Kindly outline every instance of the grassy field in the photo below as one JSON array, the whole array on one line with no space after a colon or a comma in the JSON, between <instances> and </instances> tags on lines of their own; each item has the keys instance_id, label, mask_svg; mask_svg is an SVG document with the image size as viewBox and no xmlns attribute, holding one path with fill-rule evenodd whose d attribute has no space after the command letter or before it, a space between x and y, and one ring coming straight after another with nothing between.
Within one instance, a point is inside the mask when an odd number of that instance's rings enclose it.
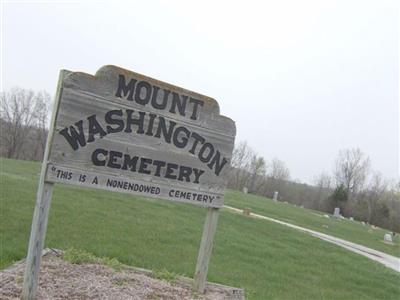
<instances>
[{"instance_id":1,"label":"grassy field","mask_svg":"<svg viewBox=\"0 0 400 300\"><path fill-rule=\"evenodd\" d=\"M253 195L246 195L237 191L227 191L227 195L225 199L225 204L233 207L240 208L246 207L251 208L252 212L311 229L366 246L395 256L400 257L400 234L396 235L393 241L393 245L387 244L383 242L383 238L384 234L390 232L387 230L367 225L364 225L360 222L343 219L328 218L324 217L324 213L308 209L298 207L282 202L275 202L270 199Z\"/></svg>"},{"instance_id":2,"label":"grassy field","mask_svg":"<svg viewBox=\"0 0 400 300\"><path fill-rule=\"evenodd\" d=\"M214 249L209 271L209 281L245 288L247 299L397 299L400 294L400 275L386 267L336 246L280 225L222 211L216 236ZM47 233L46 246L64 249L72 247L88 251L96 255L116 258L123 263L155 270L165 270L192 277L194 269L206 210L194 206L128 196L121 194L56 185L54 193ZM1 193L1 215L0 228L1 240L0 267L5 267L25 256L33 210L38 176L40 165L36 163L1 159L0 187ZM249 197L237 193L229 192L226 198L226 203L242 207L239 197L247 202ZM262 200L250 199L252 204Z\"/></svg>"}]
</instances>

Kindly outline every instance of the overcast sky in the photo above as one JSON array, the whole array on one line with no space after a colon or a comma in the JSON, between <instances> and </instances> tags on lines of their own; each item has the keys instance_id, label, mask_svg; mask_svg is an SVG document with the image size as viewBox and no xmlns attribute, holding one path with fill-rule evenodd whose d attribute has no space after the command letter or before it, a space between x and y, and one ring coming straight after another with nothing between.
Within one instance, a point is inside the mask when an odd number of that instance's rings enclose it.
<instances>
[{"instance_id":1,"label":"overcast sky","mask_svg":"<svg viewBox=\"0 0 400 300\"><path fill-rule=\"evenodd\" d=\"M219 102L222 114L231 117L237 124L237 142L247 140L250 146L268 160L277 157L285 161L290 169L292 178L305 182L312 182L313 177L323 171L330 172L339 149L358 147L370 156L373 169L380 171L386 178L399 178L399 1L372 0L350 1L203 1L64 1L12 1L0 0L2 9L1 72L1 88L5 90L15 86L39 90L44 89L54 95L59 69L95 73L101 65L112 64L213 97Z\"/></svg>"}]
</instances>

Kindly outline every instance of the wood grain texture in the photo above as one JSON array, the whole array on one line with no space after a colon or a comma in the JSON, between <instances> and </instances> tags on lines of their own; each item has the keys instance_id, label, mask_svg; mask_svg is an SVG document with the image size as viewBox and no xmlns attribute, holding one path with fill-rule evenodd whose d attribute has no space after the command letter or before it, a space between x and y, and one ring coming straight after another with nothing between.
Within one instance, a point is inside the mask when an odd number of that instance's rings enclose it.
<instances>
[{"instance_id":1,"label":"wood grain texture","mask_svg":"<svg viewBox=\"0 0 400 300\"><path fill-rule=\"evenodd\" d=\"M175 185L172 187L167 184L155 184L150 181L138 180L131 180L118 176L79 170L79 169L66 168L55 166L49 163L47 172L49 180L56 183L67 183L83 187L96 188L116 192L168 200L178 202L194 204L199 206L208 207L222 207L224 195L222 190L214 190L210 193L208 189L204 190L199 189L195 191L188 189L183 185ZM58 174L63 174L70 179L60 179ZM85 176L83 182L79 180Z\"/></svg>"},{"instance_id":2,"label":"wood grain texture","mask_svg":"<svg viewBox=\"0 0 400 300\"><path fill-rule=\"evenodd\" d=\"M47 163L50 153L50 149L53 139L53 135L57 113L62 92L62 83L64 78L70 72L66 71L61 71L58 83L54 106L44 155L39 182L34 212L31 229L30 237L27 254L26 268L25 270L21 298L25 300L35 299L37 290L40 264L42 255L47 227L48 217L50 207L53 188L53 183L45 182L45 180L47 169Z\"/></svg>"},{"instance_id":3,"label":"wood grain texture","mask_svg":"<svg viewBox=\"0 0 400 300\"><path fill-rule=\"evenodd\" d=\"M209 97L126 70L113 66L106 66L99 69L95 76L78 72L70 72L63 81L62 94L57 116L53 140L49 158L49 163L54 167L75 173L78 171L105 176L116 176L123 180L151 184L160 188L163 192L157 195L151 194L147 196L170 200L177 200L168 196L171 189L179 188L187 192L197 193L201 192L221 200L217 202L201 205L219 207L223 205L223 194L227 180L227 174L234 144L236 130L234 122L230 119L219 114L219 105L215 100ZM139 160L143 158L162 161L168 164L192 168L190 180L167 177L167 167L161 169L159 176L155 176L157 165L150 165L148 174L121 168L112 168L93 164L92 155L96 149L106 149L108 156L112 150L120 155L137 156ZM203 144L199 143L194 153L189 152L195 141L190 135L188 144L183 148L179 148L172 142L168 143L164 137L156 138L154 132L152 136L137 132L138 126L132 125L132 132L126 132L127 120L127 110L132 110L135 118L139 118L139 112L144 114L143 127L145 131L150 127L157 129L159 125L161 116L167 123L172 122L176 123L175 128L183 127L191 134L198 134L205 140ZM112 110L120 110L124 116L117 116L124 124L124 130L113 133L108 133L100 138L100 134L95 134L93 142L88 143L75 151L60 132L71 127L77 128L75 124L81 120L84 134L87 140L90 129L89 117L93 116L105 132L108 125L105 115ZM127 83L130 79L138 82L145 81L153 87L150 97L157 95L156 101L160 104L163 100L162 93L155 93L154 87L171 93L165 104L165 109L158 109L152 106L151 101L144 105L132 100L128 100L125 93L122 98L116 96L119 84L119 75L124 75ZM219 175L214 168L208 166L211 160L204 162L199 159L201 146L206 143L212 144L214 153L220 152L221 162L224 157L228 161ZM195 99L202 102L202 106L198 107L196 118L189 118L194 114L188 101L183 114L175 107L175 111L171 112L174 106L172 93L176 93L180 98ZM82 185L75 180L65 180L60 177L56 178L49 172L45 179L52 182L63 182L69 184ZM195 169L204 172L199 178L199 183L195 182ZM102 180L101 184L87 186L94 188L107 189ZM120 165L124 163L123 158L119 157L115 162ZM141 89L138 97L145 98L146 94ZM176 138L181 140L186 136L181 133ZM110 160L110 156L104 157L100 155L101 159ZM179 177L180 173L176 171L172 176ZM152 113L158 117L150 121ZM199 204L190 200L189 203Z\"/></svg>"},{"instance_id":4,"label":"wood grain texture","mask_svg":"<svg viewBox=\"0 0 400 300\"><path fill-rule=\"evenodd\" d=\"M188 203L208 207L208 211L201 243L195 277L195 286L198 291L204 291L214 234L217 226L218 210L223 204L223 198L236 130L234 122L230 119L220 115L218 103L212 98L114 66L106 66L99 69L95 76L79 72L61 71L55 101L52 118L43 161L30 237L23 288L21 299L35 299L42 251L44 244L48 217L53 187L53 183L64 183ZM116 122L111 116L118 117L117 124L123 124L119 130L115 130ZM133 93L133 87L136 82L135 96L131 97L129 93ZM164 92L163 96L156 91ZM125 80L122 85L121 77ZM132 126L128 124L137 122Z\"/></svg>"},{"instance_id":5,"label":"wood grain texture","mask_svg":"<svg viewBox=\"0 0 400 300\"><path fill-rule=\"evenodd\" d=\"M39 195L41 200L36 203L35 211L32 226L25 271L24 277L24 281L21 299L34 299L35 297L38 284L38 277L44 243L46 232L49 212L53 188L54 183L44 183L43 186L39 190L40 194Z\"/></svg>"},{"instance_id":6,"label":"wood grain texture","mask_svg":"<svg viewBox=\"0 0 400 300\"><path fill-rule=\"evenodd\" d=\"M194 277L194 289L200 293L204 293L206 282L209 262L211 257L212 250L214 237L216 231L218 220L219 212L219 208L208 208L207 214L204 226L203 231L197 262L196 269Z\"/></svg>"}]
</instances>

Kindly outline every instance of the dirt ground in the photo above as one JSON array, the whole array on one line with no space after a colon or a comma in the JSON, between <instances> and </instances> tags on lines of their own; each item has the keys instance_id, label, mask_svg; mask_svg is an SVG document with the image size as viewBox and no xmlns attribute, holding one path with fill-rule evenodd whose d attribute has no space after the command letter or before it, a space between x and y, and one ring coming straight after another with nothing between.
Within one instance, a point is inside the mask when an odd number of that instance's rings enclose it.
<instances>
[{"instance_id":1,"label":"dirt ground","mask_svg":"<svg viewBox=\"0 0 400 300\"><path fill-rule=\"evenodd\" d=\"M207 284L205 295L197 295L192 291L190 279L180 278L173 283L153 278L150 271L141 270L129 267L124 268L119 272L109 267L97 264L72 264L61 259L60 255L50 251L43 257L41 267L38 294L38 299L136 299L140 300L149 299L244 299L243 290L215 284ZM4 270L0 271L0 299L19 299L21 291L25 264L21 261Z\"/></svg>"}]
</instances>

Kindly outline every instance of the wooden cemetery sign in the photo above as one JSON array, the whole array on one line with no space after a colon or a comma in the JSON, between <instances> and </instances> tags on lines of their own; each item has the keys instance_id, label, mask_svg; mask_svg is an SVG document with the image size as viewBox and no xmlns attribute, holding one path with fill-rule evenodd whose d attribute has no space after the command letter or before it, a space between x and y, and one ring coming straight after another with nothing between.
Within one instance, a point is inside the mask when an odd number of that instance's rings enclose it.
<instances>
[{"instance_id":1,"label":"wooden cemetery sign","mask_svg":"<svg viewBox=\"0 0 400 300\"><path fill-rule=\"evenodd\" d=\"M22 298L31 299L35 297L38 281L38 274L46 230L52 191L54 183L63 183L194 204L208 208L195 274L195 289L200 292L204 291L206 277L218 215L218 210L223 204L224 191L235 137L235 123L230 119L220 115L218 103L214 99L114 66L106 66L98 70L95 76L79 72L61 71L45 153L40 177L28 251Z\"/></svg>"}]
</instances>

